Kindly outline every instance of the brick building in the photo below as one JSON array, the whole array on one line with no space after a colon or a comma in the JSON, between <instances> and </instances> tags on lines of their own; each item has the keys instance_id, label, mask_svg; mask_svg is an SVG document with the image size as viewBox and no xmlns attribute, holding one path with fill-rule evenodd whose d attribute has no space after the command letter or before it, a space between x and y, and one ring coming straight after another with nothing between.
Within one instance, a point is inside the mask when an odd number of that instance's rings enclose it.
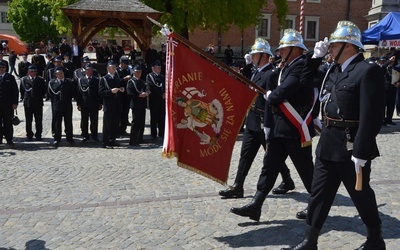
<instances>
[{"instance_id":1,"label":"brick building","mask_svg":"<svg viewBox=\"0 0 400 250\"><path fill-rule=\"evenodd\" d=\"M368 28L368 22L365 18L371 8L371 1L361 0L304 0L304 17L303 36L307 47L311 49L314 47L315 43L325 37L329 37L336 27L338 21L343 20L349 20L358 25L361 31ZM242 33L236 27L232 27L229 31L222 33L217 32L196 30L195 32L190 33L189 39L198 46L205 49L209 44L213 44L217 52L223 53L228 43L234 50L236 55L242 56L242 52L247 53L257 37L266 38L274 50L278 45L279 41L282 36L283 31L279 29L278 21L276 15L276 8L272 0L267 0L267 6L263 11L263 16L258 26L248 28ZM287 0L289 7L285 28L293 28L299 31L301 0Z\"/></svg>"}]
</instances>

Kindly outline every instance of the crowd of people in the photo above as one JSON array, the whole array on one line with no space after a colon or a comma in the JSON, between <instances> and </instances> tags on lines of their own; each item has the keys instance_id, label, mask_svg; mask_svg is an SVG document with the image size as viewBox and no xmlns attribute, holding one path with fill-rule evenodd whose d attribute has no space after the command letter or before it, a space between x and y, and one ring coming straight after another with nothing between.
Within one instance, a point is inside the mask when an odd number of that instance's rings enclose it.
<instances>
[{"instance_id":1,"label":"crowd of people","mask_svg":"<svg viewBox=\"0 0 400 250\"><path fill-rule=\"evenodd\" d=\"M20 101L24 106L26 137L27 141L42 140L43 126L43 111L44 101L50 101L52 112L51 130L54 141L53 146L58 147L62 137L62 122L66 139L70 144L75 144L72 120L74 104L81 115L80 129L83 143L89 140L99 141L98 130L99 110L104 112L103 120L102 147L111 148L117 144L116 139L121 136L130 136L129 145L138 146L143 142L146 108L150 109L151 140L164 136L165 110L165 78L162 72L165 72L165 62L166 56L165 45L161 46L161 51L157 52L152 45L146 53L145 62L134 61L135 65L131 64L132 58L125 54L121 47L113 43L110 48L103 41L96 51L97 65L91 63L90 57L84 56L83 50L74 38L70 46L66 39L62 37L61 44L55 45L52 41L48 41L46 59L37 47L29 63L27 54L22 54L22 60L15 66L17 55L12 59L11 52L8 62L0 56L0 114L0 144L5 137L7 145L14 146L12 119ZM106 68L106 73L101 75L97 69L101 67ZM16 76L21 80L17 86ZM132 119L130 120L130 110Z\"/></svg>"}]
</instances>

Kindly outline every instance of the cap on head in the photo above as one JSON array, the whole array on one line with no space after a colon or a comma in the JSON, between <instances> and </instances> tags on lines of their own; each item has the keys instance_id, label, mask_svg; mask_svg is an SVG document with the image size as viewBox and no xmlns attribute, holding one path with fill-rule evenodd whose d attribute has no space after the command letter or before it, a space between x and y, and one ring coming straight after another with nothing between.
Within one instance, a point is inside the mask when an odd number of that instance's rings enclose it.
<instances>
[{"instance_id":1,"label":"cap on head","mask_svg":"<svg viewBox=\"0 0 400 250\"><path fill-rule=\"evenodd\" d=\"M90 60L88 56L86 56L82 58L81 61L86 63L90 63Z\"/></svg>"},{"instance_id":2,"label":"cap on head","mask_svg":"<svg viewBox=\"0 0 400 250\"><path fill-rule=\"evenodd\" d=\"M142 71L142 69L140 65L136 65L133 67L133 71L135 72L138 71Z\"/></svg>"},{"instance_id":3,"label":"cap on head","mask_svg":"<svg viewBox=\"0 0 400 250\"><path fill-rule=\"evenodd\" d=\"M161 67L161 62L159 60L155 60L157 61L153 62L151 66L154 67L159 66L157 67Z\"/></svg>"},{"instance_id":4,"label":"cap on head","mask_svg":"<svg viewBox=\"0 0 400 250\"><path fill-rule=\"evenodd\" d=\"M35 65L31 65L28 67L28 71L37 71L37 67Z\"/></svg>"},{"instance_id":5,"label":"cap on head","mask_svg":"<svg viewBox=\"0 0 400 250\"><path fill-rule=\"evenodd\" d=\"M329 40L329 44L334 43L340 42L349 43L354 45L358 47L361 51L365 51L364 47L361 42L361 33L359 29L353 22L347 21L339 21L335 30L330 36Z\"/></svg>"},{"instance_id":6,"label":"cap on head","mask_svg":"<svg viewBox=\"0 0 400 250\"><path fill-rule=\"evenodd\" d=\"M85 65L84 68L85 69L92 69L93 67L94 66L90 63L89 63Z\"/></svg>"},{"instance_id":7,"label":"cap on head","mask_svg":"<svg viewBox=\"0 0 400 250\"><path fill-rule=\"evenodd\" d=\"M269 43L264 39L260 38L257 38L255 41L255 42L251 48L250 55L258 53L265 53L271 55L272 55L272 53L270 49L271 48Z\"/></svg>"},{"instance_id":8,"label":"cap on head","mask_svg":"<svg viewBox=\"0 0 400 250\"><path fill-rule=\"evenodd\" d=\"M55 73L57 73L64 72L64 68L62 67L58 67L56 68L55 69Z\"/></svg>"},{"instance_id":9,"label":"cap on head","mask_svg":"<svg viewBox=\"0 0 400 250\"><path fill-rule=\"evenodd\" d=\"M283 37L280 39L279 46L277 49L278 50L282 48L289 47L298 47L302 49L307 51L307 49L303 42L303 39L300 33L297 31L293 29L286 29L285 28Z\"/></svg>"},{"instance_id":10,"label":"cap on head","mask_svg":"<svg viewBox=\"0 0 400 250\"><path fill-rule=\"evenodd\" d=\"M60 56L56 56L53 61L56 62L61 62L62 61L62 57Z\"/></svg>"},{"instance_id":11,"label":"cap on head","mask_svg":"<svg viewBox=\"0 0 400 250\"><path fill-rule=\"evenodd\" d=\"M2 61L0 61L0 67L5 68L7 65Z\"/></svg>"},{"instance_id":12,"label":"cap on head","mask_svg":"<svg viewBox=\"0 0 400 250\"><path fill-rule=\"evenodd\" d=\"M116 63L114 61L110 60L107 62L107 67L114 66L116 66Z\"/></svg>"},{"instance_id":13,"label":"cap on head","mask_svg":"<svg viewBox=\"0 0 400 250\"><path fill-rule=\"evenodd\" d=\"M120 62L125 64L129 64L129 58L127 56L123 56L120 58Z\"/></svg>"}]
</instances>

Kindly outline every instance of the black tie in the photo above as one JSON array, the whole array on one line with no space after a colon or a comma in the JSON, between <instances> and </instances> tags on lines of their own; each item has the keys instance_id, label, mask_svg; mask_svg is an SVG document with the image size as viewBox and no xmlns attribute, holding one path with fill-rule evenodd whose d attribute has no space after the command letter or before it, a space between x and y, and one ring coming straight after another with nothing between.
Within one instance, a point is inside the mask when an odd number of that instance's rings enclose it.
<instances>
[{"instance_id":1,"label":"black tie","mask_svg":"<svg viewBox=\"0 0 400 250\"><path fill-rule=\"evenodd\" d=\"M2 80L3 76L0 76L0 83Z\"/></svg>"},{"instance_id":2,"label":"black tie","mask_svg":"<svg viewBox=\"0 0 400 250\"><path fill-rule=\"evenodd\" d=\"M339 63L337 67L338 69L338 73L342 73L342 69L340 64Z\"/></svg>"}]
</instances>

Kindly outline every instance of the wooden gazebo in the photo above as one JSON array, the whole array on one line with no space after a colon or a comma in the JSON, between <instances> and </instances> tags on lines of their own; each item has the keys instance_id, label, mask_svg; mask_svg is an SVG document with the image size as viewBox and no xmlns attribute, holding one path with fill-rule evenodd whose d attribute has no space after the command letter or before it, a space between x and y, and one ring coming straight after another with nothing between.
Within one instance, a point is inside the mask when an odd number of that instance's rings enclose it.
<instances>
[{"instance_id":1,"label":"wooden gazebo","mask_svg":"<svg viewBox=\"0 0 400 250\"><path fill-rule=\"evenodd\" d=\"M142 51L145 51L149 46L151 42L152 30L152 24L147 18L147 16L157 20L162 14L137 0L82 0L78 2L61 8L62 12L68 17L72 24L72 34L74 38L75 36L82 47L86 47L94 36L100 31L107 27L119 27L128 34L135 40Z\"/></svg>"}]
</instances>

